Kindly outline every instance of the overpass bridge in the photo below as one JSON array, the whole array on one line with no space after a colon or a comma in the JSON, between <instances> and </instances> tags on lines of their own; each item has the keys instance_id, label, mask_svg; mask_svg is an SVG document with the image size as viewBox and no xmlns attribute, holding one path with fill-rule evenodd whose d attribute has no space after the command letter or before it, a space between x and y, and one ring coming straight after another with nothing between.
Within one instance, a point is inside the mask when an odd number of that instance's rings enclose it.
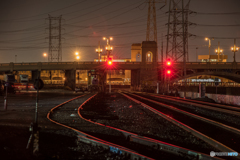
<instances>
[{"instance_id":1,"label":"overpass bridge","mask_svg":"<svg viewBox=\"0 0 240 160\"><path fill-rule=\"evenodd\" d=\"M131 62L114 62L111 68L114 70L131 70L131 86L135 88L139 87L147 81L149 81L153 84L156 85L158 81L162 81L165 74L164 70L165 64L158 62L157 43L154 41L144 41L140 44L133 44L131 50ZM100 83L103 84L106 82L106 73L104 71L109 69L105 62L47 62L25 63L14 63L4 63L0 64L0 72L10 73L14 71L32 71L32 79L36 79L41 71L48 70L63 70L65 73L65 84L73 89L75 88L76 82L76 70L98 70L101 81ZM187 62L186 64L187 74L185 78L200 75L210 75L217 76L229 79L234 81L240 83L240 63L234 62ZM170 75L171 82L183 79L183 66L184 66L182 62L174 62L172 66L173 74ZM135 62L137 57L141 58L140 62Z\"/></svg>"},{"instance_id":2,"label":"overpass bridge","mask_svg":"<svg viewBox=\"0 0 240 160\"><path fill-rule=\"evenodd\" d=\"M27 63L29 62L23 63L12 63L14 62L6 63L0 63L0 72L26 71L32 71L39 70L37 71L46 70L86 70L97 69L102 70L107 69L106 63L104 62L92 62L86 61L88 62L39 62ZM187 62L186 65L187 70L240 70L240 63L228 62ZM156 69L161 70L161 69L164 65L166 65L161 62L112 62L114 63L113 67L117 70L121 69L124 70L147 69ZM173 64L173 68L177 70L182 69L183 65L183 62L176 62Z\"/></svg>"},{"instance_id":3,"label":"overpass bridge","mask_svg":"<svg viewBox=\"0 0 240 160\"><path fill-rule=\"evenodd\" d=\"M92 62L86 61L88 62L48 62L26 63L0 63L0 72L11 73L14 71L32 71L32 77L36 79L39 72L46 70L61 70L65 71L66 84L71 84L70 87L75 89L75 84L76 70L97 70L101 71L108 70L108 67L105 62ZM186 79L193 76L204 75L210 75L217 76L229 79L234 81L240 84L240 63L235 62L187 62L186 65L187 72ZM153 81L154 84L161 80L163 76L163 69L166 63L158 62L114 62L112 68L114 70L131 70L131 85L137 87L141 85L142 81ZM175 62L173 65L174 75L173 74L170 81L177 81L183 79L183 62Z\"/></svg>"}]
</instances>

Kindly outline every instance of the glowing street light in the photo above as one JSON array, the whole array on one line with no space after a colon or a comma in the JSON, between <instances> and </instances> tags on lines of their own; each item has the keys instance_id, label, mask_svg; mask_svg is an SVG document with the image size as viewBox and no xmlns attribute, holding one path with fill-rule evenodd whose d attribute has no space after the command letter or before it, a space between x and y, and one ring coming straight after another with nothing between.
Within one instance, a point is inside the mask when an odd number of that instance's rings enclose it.
<instances>
[{"instance_id":1,"label":"glowing street light","mask_svg":"<svg viewBox=\"0 0 240 160\"><path fill-rule=\"evenodd\" d=\"M110 44L110 40L114 40L112 39L114 38L110 37L109 38L103 37L103 40L107 40L107 44L106 48L107 52L107 58L109 58L110 54L110 53L113 49L112 45L111 47Z\"/></svg>"},{"instance_id":2,"label":"glowing street light","mask_svg":"<svg viewBox=\"0 0 240 160\"><path fill-rule=\"evenodd\" d=\"M234 58L233 56L234 60L233 62L236 62L235 57L235 51L236 53L239 49L240 48L236 47L236 39L234 39L234 45L235 46L231 47L231 51L234 52Z\"/></svg>"},{"instance_id":3,"label":"glowing street light","mask_svg":"<svg viewBox=\"0 0 240 160\"><path fill-rule=\"evenodd\" d=\"M99 63L100 61L100 55L102 52L103 51L100 47L100 42L99 40L98 47L96 50L96 54L97 52L99 56L98 61Z\"/></svg>"},{"instance_id":4,"label":"glowing street light","mask_svg":"<svg viewBox=\"0 0 240 160\"><path fill-rule=\"evenodd\" d=\"M218 42L218 49L215 49L215 51L218 55L218 61L219 63L219 59L220 53L222 55L223 54L223 50L221 48L220 50L219 44L220 46L220 42Z\"/></svg>"},{"instance_id":5,"label":"glowing street light","mask_svg":"<svg viewBox=\"0 0 240 160\"><path fill-rule=\"evenodd\" d=\"M210 54L211 44L211 40L214 40L214 38L210 38L206 37L205 40L208 41L209 41L209 63L210 61Z\"/></svg>"},{"instance_id":6,"label":"glowing street light","mask_svg":"<svg viewBox=\"0 0 240 160\"><path fill-rule=\"evenodd\" d=\"M43 57L45 57L44 60L47 56L47 53L43 53Z\"/></svg>"},{"instance_id":7,"label":"glowing street light","mask_svg":"<svg viewBox=\"0 0 240 160\"><path fill-rule=\"evenodd\" d=\"M77 52L75 52L75 55L78 56L80 54Z\"/></svg>"}]
</instances>

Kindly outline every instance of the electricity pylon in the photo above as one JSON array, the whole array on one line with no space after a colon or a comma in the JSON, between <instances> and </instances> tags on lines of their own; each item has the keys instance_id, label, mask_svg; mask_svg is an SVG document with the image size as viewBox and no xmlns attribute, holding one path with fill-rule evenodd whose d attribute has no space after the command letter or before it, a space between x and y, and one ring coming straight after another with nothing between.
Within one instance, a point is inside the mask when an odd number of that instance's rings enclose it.
<instances>
[{"instance_id":1,"label":"electricity pylon","mask_svg":"<svg viewBox=\"0 0 240 160\"><path fill-rule=\"evenodd\" d=\"M187 62L188 60L188 37L192 36L193 35L188 33L188 25L190 24L188 20L189 8L189 6L190 0L186 0L188 1L184 7L184 0L170 0L169 4L168 19L168 25L167 42L166 55L166 59L169 58L173 60L174 61L184 61L185 57Z\"/></svg>"},{"instance_id":2,"label":"electricity pylon","mask_svg":"<svg viewBox=\"0 0 240 160\"><path fill-rule=\"evenodd\" d=\"M62 16L57 17L53 17L49 15L49 17L47 18L49 21L49 28L46 29L49 29L49 38L48 36L49 42L49 46L48 61L51 62L61 62L62 60L62 46L61 42L62 38L61 33L62 29L61 25L62 21ZM56 39L58 41L53 41ZM54 31L57 30L57 32Z\"/></svg>"}]
</instances>

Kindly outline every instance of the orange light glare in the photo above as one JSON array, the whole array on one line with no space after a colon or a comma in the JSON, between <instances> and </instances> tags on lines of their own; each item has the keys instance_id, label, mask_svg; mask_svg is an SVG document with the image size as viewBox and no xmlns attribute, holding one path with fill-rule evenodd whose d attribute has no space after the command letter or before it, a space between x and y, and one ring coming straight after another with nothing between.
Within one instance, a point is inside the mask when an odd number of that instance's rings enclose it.
<instances>
[{"instance_id":1,"label":"orange light glare","mask_svg":"<svg viewBox=\"0 0 240 160\"><path fill-rule=\"evenodd\" d=\"M209 38L205 38L206 42L208 39Z\"/></svg>"}]
</instances>

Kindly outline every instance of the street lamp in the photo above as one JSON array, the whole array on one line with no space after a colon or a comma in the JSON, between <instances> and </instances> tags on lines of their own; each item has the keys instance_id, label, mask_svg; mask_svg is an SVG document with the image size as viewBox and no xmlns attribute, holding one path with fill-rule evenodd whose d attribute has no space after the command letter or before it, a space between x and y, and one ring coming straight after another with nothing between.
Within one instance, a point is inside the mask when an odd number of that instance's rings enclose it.
<instances>
[{"instance_id":1,"label":"street lamp","mask_svg":"<svg viewBox=\"0 0 240 160\"><path fill-rule=\"evenodd\" d=\"M45 57L47 57L47 53L43 53L43 57L47 58ZM45 61L45 60L44 59L44 61Z\"/></svg>"},{"instance_id":2,"label":"street lamp","mask_svg":"<svg viewBox=\"0 0 240 160\"><path fill-rule=\"evenodd\" d=\"M234 45L235 46L231 47L231 51L234 52L234 58L233 56L234 60L233 62L236 62L235 58L236 60L235 55L235 51L236 53L239 49L240 48L236 47L236 39L234 39Z\"/></svg>"},{"instance_id":3,"label":"street lamp","mask_svg":"<svg viewBox=\"0 0 240 160\"><path fill-rule=\"evenodd\" d=\"M76 58L79 62L80 57L81 56L76 56Z\"/></svg>"},{"instance_id":4,"label":"street lamp","mask_svg":"<svg viewBox=\"0 0 240 160\"><path fill-rule=\"evenodd\" d=\"M103 37L103 40L107 40L107 47L106 45L107 57L108 65L112 65L112 59L108 56L110 56L110 53L113 49L112 45L111 47L110 44L110 40L114 40L112 39L114 38L110 37L109 38ZM109 78L110 76L109 81L109 93L111 93L111 67L109 67L110 74Z\"/></svg>"},{"instance_id":5,"label":"street lamp","mask_svg":"<svg viewBox=\"0 0 240 160\"><path fill-rule=\"evenodd\" d=\"M114 38L110 37L109 38L103 37L103 40L107 40L107 44L106 48L107 54L107 60L109 58L110 54L111 50L112 52L113 47L111 46L110 45L110 40L114 40L112 39Z\"/></svg>"},{"instance_id":6,"label":"street lamp","mask_svg":"<svg viewBox=\"0 0 240 160\"><path fill-rule=\"evenodd\" d=\"M75 55L78 56L80 54L77 52L75 52Z\"/></svg>"},{"instance_id":7,"label":"street lamp","mask_svg":"<svg viewBox=\"0 0 240 160\"><path fill-rule=\"evenodd\" d=\"M98 62L100 62L100 55L102 52L103 51L100 47L100 42L99 40L98 47L96 50L96 54L97 52L99 56L98 58Z\"/></svg>"},{"instance_id":8,"label":"street lamp","mask_svg":"<svg viewBox=\"0 0 240 160\"><path fill-rule=\"evenodd\" d=\"M223 50L221 48L220 50L219 44L220 46L220 42L218 42L218 49L215 50L215 51L218 55L218 61L219 63L219 58L220 54L223 54Z\"/></svg>"},{"instance_id":9,"label":"street lamp","mask_svg":"<svg viewBox=\"0 0 240 160\"><path fill-rule=\"evenodd\" d=\"M214 38L210 38L206 37L205 40L208 41L209 41L209 63L210 61L210 54L211 44L211 40L214 40Z\"/></svg>"}]
</instances>

